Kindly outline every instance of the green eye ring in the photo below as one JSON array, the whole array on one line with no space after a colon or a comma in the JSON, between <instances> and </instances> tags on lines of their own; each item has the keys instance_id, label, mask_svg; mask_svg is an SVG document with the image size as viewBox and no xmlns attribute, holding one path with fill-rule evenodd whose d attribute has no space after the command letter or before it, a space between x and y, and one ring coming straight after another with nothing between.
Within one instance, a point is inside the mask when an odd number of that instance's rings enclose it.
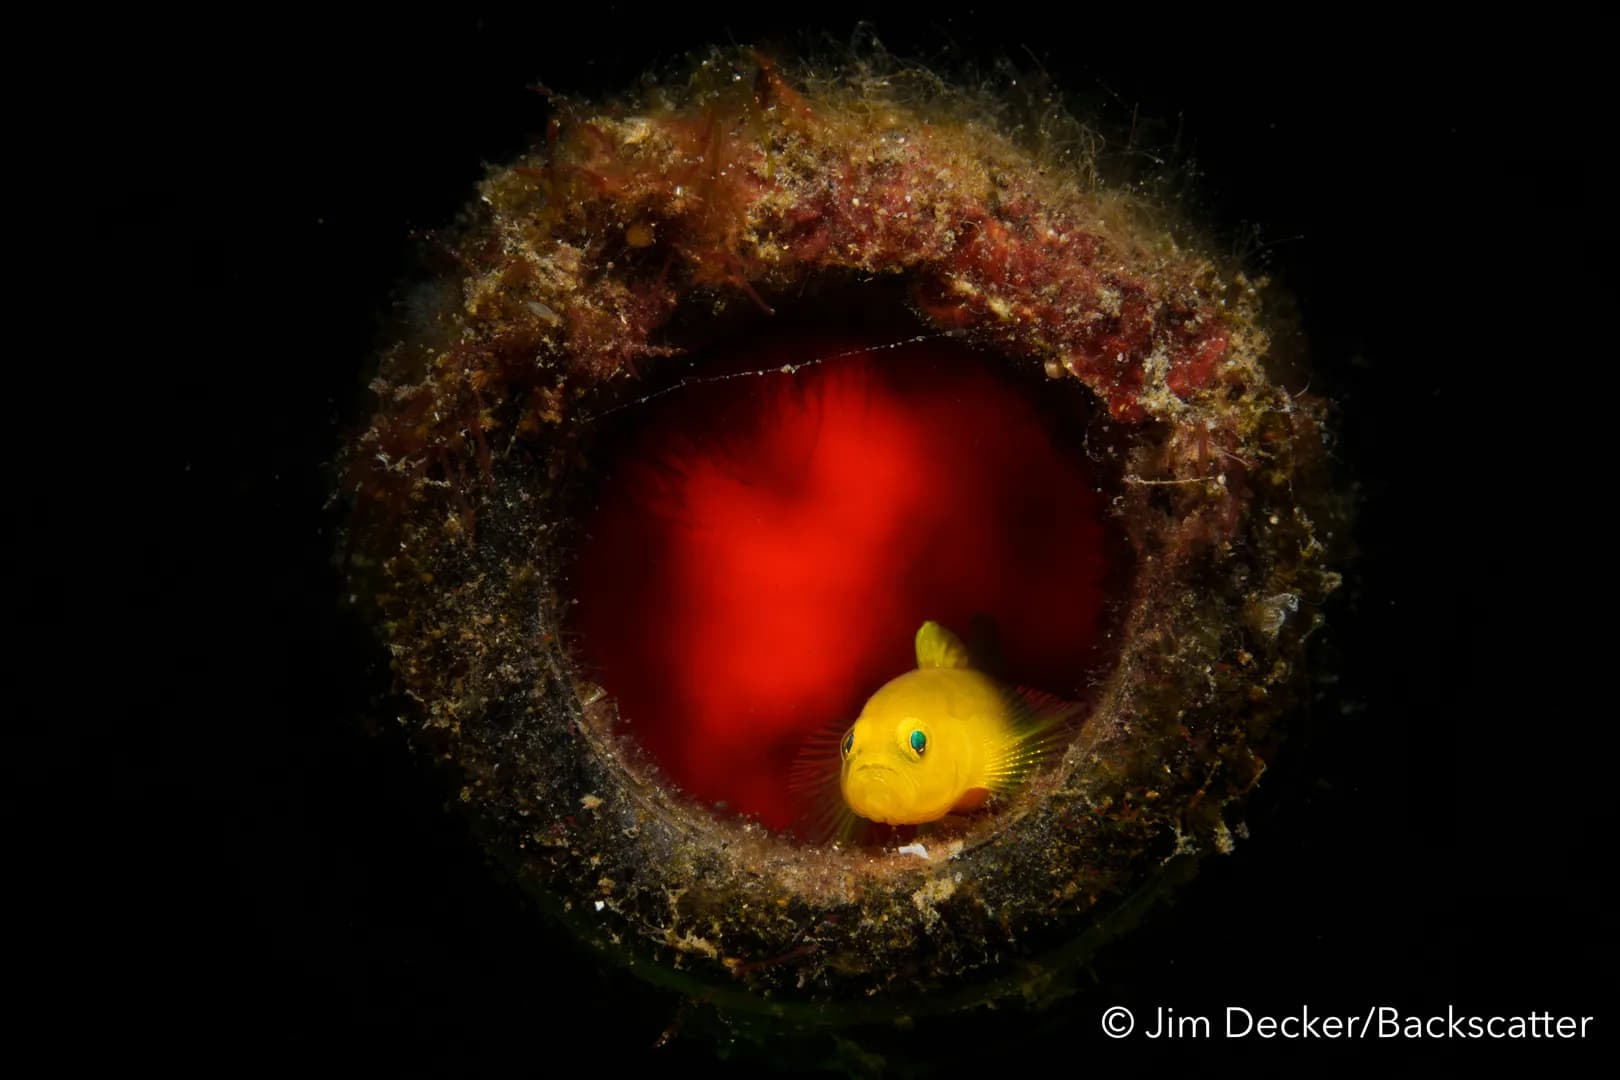
<instances>
[{"instance_id":1,"label":"green eye ring","mask_svg":"<svg viewBox=\"0 0 1620 1080\"><path fill-rule=\"evenodd\" d=\"M841 743L841 754L846 760L852 751L854 730L853 727L846 733Z\"/></svg>"},{"instance_id":2,"label":"green eye ring","mask_svg":"<svg viewBox=\"0 0 1620 1080\"><path fill-rule=\"evenodd\" d=\"M927 743L927 735L921 730L913 730L909 737L909 744L912 750L920 757L924 753Z\"/></svg>"}]
</instances>

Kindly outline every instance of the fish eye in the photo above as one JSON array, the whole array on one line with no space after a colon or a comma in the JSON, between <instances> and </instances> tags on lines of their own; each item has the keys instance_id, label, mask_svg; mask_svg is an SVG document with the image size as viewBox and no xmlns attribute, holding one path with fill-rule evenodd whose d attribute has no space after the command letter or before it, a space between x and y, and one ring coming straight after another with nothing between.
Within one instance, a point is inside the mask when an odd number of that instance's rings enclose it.
<instances>
[{"instance_id":1,"label":"fish eye","mask_svg":"<svg viewBox=\"0 0 1620 1080\"><path fill-rule=\"evenodd\" d=\"M913 730L910 735L909 742L912 750L920 756L923 754L926 748L927 739L925 733L920 730Z\"/></svg>"},{"instance_id":2,"label":"fish eye","mask_svg":"<svg viewBox=\"0 0 1620 1080\"><path fill-rule=\"evenodd\" d=\"M854 731L852 727L843 738L841 746L842 757L847 758L852 751Z\"/></svg>"}]
</instances>

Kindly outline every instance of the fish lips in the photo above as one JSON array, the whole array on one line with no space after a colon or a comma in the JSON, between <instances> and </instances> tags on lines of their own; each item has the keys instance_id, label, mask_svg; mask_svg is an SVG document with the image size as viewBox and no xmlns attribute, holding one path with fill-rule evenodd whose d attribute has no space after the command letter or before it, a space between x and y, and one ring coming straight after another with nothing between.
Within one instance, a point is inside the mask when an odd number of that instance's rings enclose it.
<instances>
[{"instance_id":1,"label":"fish lips","mask_svg":"<svg viewBox=\"0 0 1620 1080\"><path fill-rule=\"evenodd\" d=\"M873 763L855 763L847 772L843 781L844 796L851 809L861 816L873 821L891 825L914 824L924 819L916 815L916 786L912 779L893 766Z\"/></svg>"}]
</instances>

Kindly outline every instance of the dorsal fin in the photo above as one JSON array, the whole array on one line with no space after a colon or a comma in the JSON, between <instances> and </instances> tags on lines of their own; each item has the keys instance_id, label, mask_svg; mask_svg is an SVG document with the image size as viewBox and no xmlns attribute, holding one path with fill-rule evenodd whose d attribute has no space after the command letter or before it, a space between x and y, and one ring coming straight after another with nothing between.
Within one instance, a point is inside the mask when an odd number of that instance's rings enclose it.
<instances>
[{"instance_id":1,"label":"dorsal fin","mask_svg":"<svg viewBox=\"0 0 1620 1080\"><path fill-rule=\"evenodd\" d=\"M929 620L924 623L917 633L915 640L918 668L973 668L968 650L959 638L939 623Z\"/></svg>"}]
</instances>

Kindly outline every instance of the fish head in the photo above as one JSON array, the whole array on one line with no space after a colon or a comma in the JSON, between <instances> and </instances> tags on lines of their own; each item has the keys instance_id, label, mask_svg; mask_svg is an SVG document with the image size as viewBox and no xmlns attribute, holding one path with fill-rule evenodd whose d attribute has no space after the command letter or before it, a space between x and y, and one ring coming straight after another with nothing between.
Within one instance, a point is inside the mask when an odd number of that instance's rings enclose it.
<instances>
[{"instance_id":1,"label":"fish head","mask_svg":"<svg viewBox=\"0 0 1620 1080\"><path fill-rule=\"evenodd\" d=\"M964 726L951 712L949 698L920 670L894 680L872 697L841 742L842 767L841 788L846 804L857 814L872 821L894 825L919 824L941 818L959 802L967 790L972 751Z\"/></svg>"}]
</instances>

